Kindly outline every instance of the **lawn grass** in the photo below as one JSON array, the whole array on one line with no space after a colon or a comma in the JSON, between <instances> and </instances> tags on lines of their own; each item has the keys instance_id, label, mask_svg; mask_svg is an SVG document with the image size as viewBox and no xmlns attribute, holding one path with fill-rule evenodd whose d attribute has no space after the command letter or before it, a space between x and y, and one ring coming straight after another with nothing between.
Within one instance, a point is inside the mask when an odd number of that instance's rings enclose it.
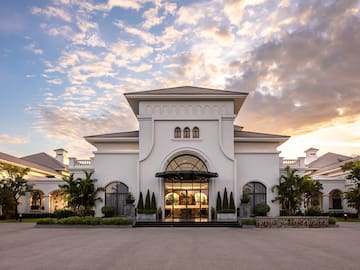
<instances>
[{"instance_id":1,"label":"lawn grass","mask_svg":"<svg viewBox=\"0 0 360 270\"><path fill-rule=\"evenodd\" d=\"M24 219L24 217L21 222L26 223L36 223L38 219L39 218L28 218ZM20 223L20 221L15 219L8 219L4 220L0 220L0 223Z\"/></svg>"},{"instance_id":2,"label":"lawn grass","mask_svg":"<svg viewBox=\"0 0 360 270\"><path fill-rule=\"evenodd\" d=\"M337 217L336 220L338 222L360 222L360 219L352 218L348 218L346 219L342 217Z\"/></svg>"}]
</instances>

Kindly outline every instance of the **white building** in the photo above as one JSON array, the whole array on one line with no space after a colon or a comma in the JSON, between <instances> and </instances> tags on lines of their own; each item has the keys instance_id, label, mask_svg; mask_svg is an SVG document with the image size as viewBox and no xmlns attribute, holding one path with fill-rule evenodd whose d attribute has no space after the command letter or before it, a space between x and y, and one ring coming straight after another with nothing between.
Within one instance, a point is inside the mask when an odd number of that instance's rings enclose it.
<instances>
[{"instance_id":1,"label":"white building","mask_svg":"<svg viewBox=\"0 0 360 270\"><path fill-rule=\"evenodd\" d=\"M242 127L234 125L234 121L248 94L236 92L194 87L177 87L124 94L139 122L139 130L135 131L106 134L84 137L87 141L96 147L92 164L98 184L106 188L102 203L98 203L96 214L101 216L101 206L105 204L116 206L118 214L122 212L125 194L129 191L138 199L140 191L145 196L147 191L154 192L158 207L162 209L164 218L201 218L210 219L209 210L215 206L218 191L223 196L224 189L227 188L228 196L232 191L236 207L238 207L244 188L251 194L252 212L256 203L265 202L271 207L269 216L279 216L279 205L271 202L274 196L270 188L279 182L279 153L276 148L290 137L285 136L257 133L244 131Z\"/></svg>"},{"instance_id":2,"label":"white building","mask_svg":"<svg viewBox=\"0 0 360 270\"><path fill-rule=\"evenodd\" d=\"M308 175L314 180L318 180L322 185L323 189L319 194L319 207L322 212L331 214L342 213L356 213L355 209L348 207L347 204L344 193L354 186L355 182L352 180L346 178L348 174L341 169L341 166L348 162L360 160L360 156L352 157L330 152L318 157L317 153L320 149L310 148L305 151L306 156L293 160L280 159L281 161L281 172L288 166L298 170L299 175Z\"/></svg>"}]
</instances>

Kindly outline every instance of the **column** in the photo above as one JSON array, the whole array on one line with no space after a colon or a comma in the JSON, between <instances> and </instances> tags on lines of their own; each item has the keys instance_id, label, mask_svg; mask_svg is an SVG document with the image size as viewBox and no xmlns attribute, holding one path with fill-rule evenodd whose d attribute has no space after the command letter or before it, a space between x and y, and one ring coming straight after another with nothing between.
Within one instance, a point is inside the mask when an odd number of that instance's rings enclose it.
<instances>
[{"instance_id":1,"label":"column","mask_svg":"<svg viewBox=\"0 0 360 270\"><path fill-rule=\"evenodd\" d=\"M49 194L45 195L44 196L44 211L45 213L49 213L50 205L50 203Z\"/></svg>"},{"instance_id":2,"label":"column","mask_svg":"<svg viewBox=\"0 0 360 270\"><path fill-rule=\"evenodd\" d=\"M322 209L324 213L328 213L329 211L329 194L323 194L323 209Z\"/></svg>"}]
</instances>

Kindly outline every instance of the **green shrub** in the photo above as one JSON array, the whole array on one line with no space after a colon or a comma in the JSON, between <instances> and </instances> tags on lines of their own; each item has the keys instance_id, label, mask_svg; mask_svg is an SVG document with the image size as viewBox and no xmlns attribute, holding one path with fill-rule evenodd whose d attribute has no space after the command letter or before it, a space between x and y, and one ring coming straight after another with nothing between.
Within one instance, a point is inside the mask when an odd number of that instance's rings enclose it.
<instances>
[{"instance_id":1,"label":"green shrub","mask_svg":"<svg viewBox=\"0 0 360 270\"><path fill-rule=\"evenodd\" d=\"M157 209L137 209L137 213L140 214L153 214L157 213Z\"/></svg>"},{"instance_id":2,"label":"green shrub","mask_svg":"<svg viewBox=\"0 0 360 270\"><path fill-rule=\"evenodd\" d=\"M270 206L268 205L264 202L260 203L258 203L255 207L255 215L258 216L266 216L267 214L270 210Z\"/></svg>"},{"instance_id":3,"label":"green shrub","mask_svg":"<svg viewBox=\"0 0 360 270\"><path fill-rule=\"evenodd\" d=\"M234 209L226 208L228 209L223 209L217 212L220 213L235 213L235 209Z\"/></svg>"},{"instance_id":4,"label":"green shrub","mask_svg":"<svg viewBox=\"0 0 360 270\"><path fill-rule=\"evenodd\" d=\"M101 208L101 212L103 213L105 217L113 217L115 213L115 208L112 206L106 205Z\"/></svg>"},{"instance_id":5,"label":"green shrub","mask_svg":"<svg viewBox=\"0 0 360 270\"><path fill-rule=\"evenodd\" d=\"M330 217L329 220L329 224L331 225L335 225L336 223L336 219L334 217Z\"/></svg>"},{"instance_id":6,"label":"green shrub","mask_svg":"<svg viewBox=\"0 0 360 270\"><path fill-rule=\"evenodd\" d=\"M256 219L252 218L247 218L249 219L242 219L241 222L242 225L256 225Z\"/></svg>"},{"instance_id":7,"label":"green shrub","mask_svg":"<svg viewBox=\"0 0 360 270\"><path fill-rule=\"evenodd\" d=\"M55 224L57 223L57 219L55 218L44 218L37 220L37 222L35 223L40 224Z\"/></svg>"},{"instance_id":8,"label":"green shrub","mask_svg":"<svg viewBox=\"0 0 360 270\"><path fill-rule=\"evenodd\" d=\"M103 218L102 220L102 224L105 225L131 225L133 220L125 218L121 217L116 217L114 218Z\"/></svg>"},{"instance_id":9,"label":"green shrub","mask_svg":"<svg viewBox=\"0 0 360 270\"><path fill-rule=\"evenodd\" d=\"M306 216L320 216L322 213L319 207L313 206L310 207L310 208L306 210L305 215Z\"/></svg>"},{"instance_id":10,"label":"green shrub","mask_svg":"<svg viewBox=\"0 0 360 270\"><path fill-rule=\"evenodd\" d=\"M64 209L60 209L62 210L58 210L54 211L53 216L56 218L65 218L73 216L75 216L75 213L73 211Z\"/></svg>"}]
</instances>

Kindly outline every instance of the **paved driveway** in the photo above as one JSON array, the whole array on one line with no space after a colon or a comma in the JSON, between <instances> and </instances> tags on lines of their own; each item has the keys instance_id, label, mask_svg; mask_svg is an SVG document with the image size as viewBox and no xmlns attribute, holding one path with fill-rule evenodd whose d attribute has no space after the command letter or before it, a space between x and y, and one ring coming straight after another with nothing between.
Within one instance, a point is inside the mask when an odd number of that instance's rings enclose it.
<instances>
[{"instance_id":1,"label":"paved driveway","mask_svg":"<svg viewBox=\"0 0 360 270\"><path fill-rule=\"evenodd\" d=\"M272 269L281 270L312 269L321 270L360 269L360 223L342 223L340 228L310 229L249 229L227 228L166 228L78 229L72 228L58 229L34 228L34 224L1 224L0 225L0 270L18 269L35 270L97 269L101 270L110 269L160 269L224 269L228 270L235 269Z\"/></svg>"}]
</instances>

